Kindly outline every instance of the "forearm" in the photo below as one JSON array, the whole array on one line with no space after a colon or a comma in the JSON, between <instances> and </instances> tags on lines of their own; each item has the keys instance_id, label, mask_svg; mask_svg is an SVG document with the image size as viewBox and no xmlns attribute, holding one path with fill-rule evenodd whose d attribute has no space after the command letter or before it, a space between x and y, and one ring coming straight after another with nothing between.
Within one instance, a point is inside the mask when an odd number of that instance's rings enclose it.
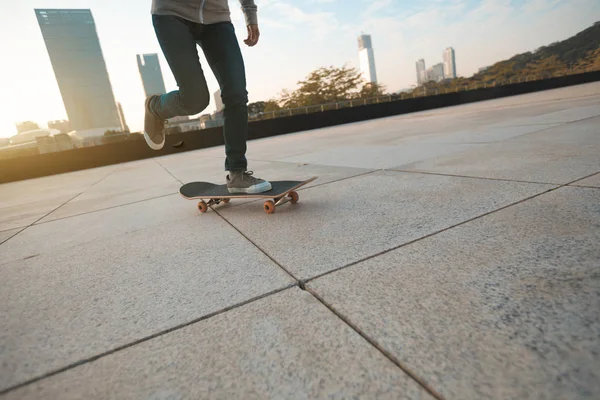
<instances>
[{"instance_id":1,"label":"forearm","mask_svg":"<svg viewBox=\"0 0 600 400\"><path fill-rule=\"evenodd\" d=\"M239 0L241 5L242 10L245 16L246 25L254 25L258 24L257 11L258 8L254 0Z\"/></svg>"}]
</instances>

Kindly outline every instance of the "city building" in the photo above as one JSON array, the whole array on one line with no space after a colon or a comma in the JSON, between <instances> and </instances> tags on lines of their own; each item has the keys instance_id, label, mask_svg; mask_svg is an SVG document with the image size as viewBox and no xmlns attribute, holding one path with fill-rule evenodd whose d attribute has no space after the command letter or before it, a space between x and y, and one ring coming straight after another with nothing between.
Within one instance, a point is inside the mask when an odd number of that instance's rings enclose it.
<instances>
[{"instance_id":1,"label":"city building","mask_svg":"<svg viewBox=\"0 0 600 400\"><path fill-rule=\"evenodd\" d=\"M374 52L372 47L371 36L364 34L358 37L359 56L360 66L361 72L364 79L368 83L377 83L376 69L375 66Z\"/></svg>"},{"instance_id":2,"label":"city building","mask_svg":"<svg viewBox=\"0 0 600 400\"><path fill-rule=\"evenodd\" d=\"M418 85L419 85L425 82L427 77L426 72L426 67L424 59L421 59L416 62L416 67L417 79Z\"/></svg>"},{"instance_id":3,"label":"city building","mask_svg":"<svg viewBox=\"0 0 600 400\"><path fill-rule=\"evenodd\" d=\"M137 54L137 60L138 68L144 89L146 97L153 95L161 95L166 93L166 91L162 73L159 61L158 54L153 53L151 54Z\"/></svg>"},{"instance_id":4,"label":"city building","mask_svg":"<svg viewBox=\"0 0 600 400\"><path fill-rule=\"evenodd\" d=\"M429 81L433 81L438 82L444 80L445 75L444 74L444 65L443 63L439 63L434 65L427 70L427 80Z\"/></svg>"},{"instance_id":5,"label":"city building","mask_svg":"<svg viewBox=\"0 0 600 400\"><path fill-rule=\"evenodd\" d=\"M32 121L23 121L25 122L20 122L15 124L18 134L22 133L32 131L40 128L38 124Z\"/></svg>"},{"instance_id":6,"label":"city building","mask_svg":"<svg viewBox=\"0 0 600 400\"><path fill-rule=\"evenodd\" d=\"M61 132L57 131L59 130L38 128L33 130L19 133L15 135L10 138L11 145L17 145L29 143L35 143L38 137L51 137Z\"/></svg>"},{"instance_id":7,"label":"city building","mask_svg":"<svg viewBox=\"0 0 600 400\"><path fill-rule=\"evenodd\" d=\"M126 122L125 117L122 106L120 102L117 103L117 104L119 115L121 130L121 131L125 132L129 132L129 127L128 127Z\"/></svg>"},{"instance_id":8,"label":"city building","mask_svg":"<svg viewBox=\"0 0 600 400\"><path fill-rule=\"evenodd\" d=\"M57 120L53 121L49 121L48 124L48 128L57 130L61 133L68 133L70 130L70 122L67 120Z\"/></svg>"},{"instance_id":9,"label":"city building","mask_svg":"<svg viewBox=\"0 0 600 400\"><path fill-rule=\"evenodd\" d=\"M120 122L116 104L92 14L89 9L34 9L36 14L63 101L72 129L78 131L103 132L107 130L120 130Z\"/></svg>"},{"instance_id":10,"label":"city building","mask_svg":"<svg viewBox=\"0 0 600 400\"><path fill-rule=\"evenodd\" d=\"M214 99L216 107L216 111L219 112L223 110L224 106L222 100L221 94L221 90L219 88L214 94Z\"/></svg>"},{"instance_id":11,"label":"city building","mask_svg":"<svg viewBox=\"0 0 600 400\"><path fill-rule=\"evenodd\" d=\"M455 57L455 53L454 48L450 47L445 49L443 53L443 69L444 75L446 79L453 79L457 77Z\"/></svg>"}]
</instances>

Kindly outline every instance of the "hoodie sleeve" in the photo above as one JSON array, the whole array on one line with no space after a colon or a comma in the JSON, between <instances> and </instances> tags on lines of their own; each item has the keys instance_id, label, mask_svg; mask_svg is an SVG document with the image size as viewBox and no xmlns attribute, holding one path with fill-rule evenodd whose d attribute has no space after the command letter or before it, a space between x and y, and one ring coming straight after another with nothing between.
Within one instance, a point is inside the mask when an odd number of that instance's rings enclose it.
<instances>
[{"instance_id":1,"label":"hoodie sleeve","mask_svg":"<svg viewBox=\"0 0 600 400\"><path fill-rule=\"evenodd\" d=\"M254 0L239 0L241 5L242 10L245 16L246 25L254 24L258 24L257 11L258 8Z\"/></svg>"}]
</instances>

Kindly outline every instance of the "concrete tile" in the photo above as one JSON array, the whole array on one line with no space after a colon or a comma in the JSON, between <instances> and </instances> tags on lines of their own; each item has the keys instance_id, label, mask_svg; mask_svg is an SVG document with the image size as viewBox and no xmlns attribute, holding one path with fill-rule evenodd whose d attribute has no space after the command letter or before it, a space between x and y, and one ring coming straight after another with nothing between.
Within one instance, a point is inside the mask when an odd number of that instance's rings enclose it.
<instances>
[{"instance_id":1,"label":"concrete tile","mask_svg":"<svg viewBox=\"0 0 600 400\"><path fill-rule=\"evenodd\" d=\"M0 265L8 262L49 253L59 250L73 247L100 240L118 236L167 223L185 220L196 220L200 218L193 202L189 202L177 194L98 211L39 224L33 225L3 245L0 252Z\"/></svg>"},{"instance_id":2,"label":"concrete tile","mask_svg":"<svg viewBox=\"0 0 600 400\"><path fill-rule=\"evenodd\" d=\"M574 186L583 186L600 188L600 170L599 173L588 178L582 180L575 183Z\"/></svg>"},{"instance_id":3,"label":"concrete tile","mask_svg":"<svg viewBox=\"0 0 600 400\"><path fill-rule=\"evenodd\" d=\"M422 388L309 294L295 288L268 297L167 334L44 380L9 394L6 399L32 399L47 398L76 399L93 397L99 399L214 398L225 399L288 399L329 398L433 399Z\"/></svg>"},{"instance_id":4,"label":"concrete tile","mask_svg":"<svg viewBox=\"0 0 600 400\"><path fill-rule=\"evenodd\" d=\"M331 128L325 128L327 129L304 131L278 136L248 141L246 157L250 161L249 168L254 170L253 162L258 161L272 161L280 158L298 154L314 149L315 143L322 134ZM204 159L213 159L209 162L216 164L222 170L224 169L225 153L224 146L216 146L214 147L193 151L196 157Z\"/></svg>"},{"instance_id":5,"label":"concrete tile","mask_svg":"<svg viewBox=\"0 0 600 400\"><path fill-rule=\"evenodd\" d=\"M598 270L600 254L600 190L586 188L562 188L549 193L308 283L308 287L396 357L410 370L449 399L597 399L600 395L600 275Z\"/></svg>"},{"instance_id":6,"label":"concrete tile","mask_svg":"<svg viewBox=\"0 0 600 400\"><path fill-rule=\"evenodd\" d=\"M26 203L20 204L11 204L1 207L0 212L0 230L8 230L18 228L23 228L33 223L72 199L76 194L65 196L56 196L42 200L30 200Z\"/></svg>"},{"instance_id":7,"label":"concrete tile","mask_svg":"<svg viewBox=\"0 0 600 400\"><path fill-rule=\"evenodd\" d=\"M392 167L400 162L407 163L439 157L443 155L455 153L476 146L474 145L452 144L438 143L434 144L412 143L406 143L398 146L374 146L370 145L354 146L339 146L334 148L316 151L298 156L288 158L289 162L305 163L344 167L378 169Z\"/></svg>"},{"instance_id":8,"label":"concrete tile","mask_svg":"<svg viewBox=\"0 0 600 400\"><path fill-rule=\"evenodd\" d=\"M599 146L583 146L579 144L561 144L545 142L525 142L517 144L513 142L491 144L484 146L466 150L455 154L397 166L391 169L396 170L447 174L487 178L515 180L559 184L567 183L600 170L600 160L598 156Z\"/></svg>"},{"instance_id":9,"label":"concrete tile","mask_svg":"<svg viewBox=\"0 0 600 400\"><path fill-rule=\"evenodd\" d=\"M549 142L557 144L574 144L587 147L593 146L597 151L600 151L600 117L596 117L555 127L548 129L519 136L511 140L519 142L530 142L534 143L543 142ZM600 101L596 107L600 109Z\"/></svg>"},{"instance_id":10,"label":"concrete tile","mask_svg":"<svg viewBox=\"0 0 600 400\"><path fill-rule=\"evenodd\" d=\"M89 188L116 170L118 166L105 167L21 181L2 184L0 188L2 195L0 199L0 230L6 230L29 225L53 210Z\"/></svg>"},{"instance_id":11,"label":"concrete tile","mask_svg":"<svg viewBox=\"0 0 600 400\"><path fill-rule=\"evenodd\" d=\"M549 189L554 186L417 174L390 172L378 172L305 190L300 193L300 203L281 205L273 215L264 214L261 201L232 208L221 208L219 212L246 236L277 261L301 279L308 278L402 244Z\"/></svg>"},{"instance_id":12,"label":"concrete tile","mask_svg":"<svg viewBox=\"0 0 600 400\"><path fill-rule=\"evenodd\" d=\"M254 171L255 176L270 180L298 180L317 176L319 178L304 187L309 187L359 175L373 171L372 169L336 167L300 163L278 162L249 160L248 169ZM225 183L225 173L222 163L216 162L214 158L208 158L202 155L203 150L196 152L185 153L176 158L172 156L168 159L158 159L159 163L178 179L184 182L203 180L218 183Z\"/></svg>"},{"instance_id":13,"label":"concrete tile","mask_svg":"<svg viewBox=\"0 0 600 400\"><path fill-rule=\"evenodd\" d=\"M11 237L15 234L22 230L22 228L16 228L18 229L13 229L4 231L0 231L0 244ZM5 248L3 248L3 251L5 251Z\"/></svg>"},{"instance_id":14,"label":"concrete tile","mask_svg":"<svg viewBox=\"0 0 600 400\"><path fill-rule=\"evenodd\" d=\"M498 127L494 126L486 127L473 127L468 129L456 131L448 130L444 130L422 135L417 139L419 143L433 143L476 144L505 141L506 140L516 138L522 135L558 126L558 124L551 124L547 125L536 125L508 126Z\"/></svg>"},{"instance_id":15,"label":"concrete tile","mask_svg":"<svg viewBox=\"0 0 600 400\"><path fill-rule=\"evenodd\" d=\"M180 183L155 161L151 159L121 164L119 169L106 178L83 193L75 199L43 219L43 223L49 221L135 202L154 198L170 194L178 193Z\"/></svg>"},{"instance_id":16,"label":"concrete tile","mask_svg":"<svg viewBox=\"0 0 600 400\"><path fill-rule=\"evenodd\" d=\"M206 214L201 217L176 221L104 239L5 264L0 269L0 363L4 372L0 375L0 390L48 373L57 369L188 322L293 283L290 277L219 217L215 214Z\"/></svg>"},{"instance_id":17,"label":"concrete tile","mask_svg":"<svg viewBox=\"0 0 600 400\"><path fill-rule=\"evenodd\" d=\"M215 157L210 157L205 155L207 149L203 149L169 156L159 157L155 159L158 163L177 179L185 183L199 180L215 182L224 182L226 173L224 170L224 159L220 159Z\"/></svg>"},{"instance_id":18,"label":"concrete tile","mask_svg":"<svg viewBox=\"0 0 600 400\"><path fill-rule=\"evenodd\" d=\"M512 125L549 124L553 124L557 123L562 124L600 116L600 112L597 104L580 107L571 107L564 109L532 116L509 120L500 123L497 125L504 125L508 126Z\"/></svg>"},{"instance_id":19,"label":"concrete tile","mask_svg":"<svg viewBox=\"0 0 600 400\"><path fill-rule=\"evenodd\" d=\"M264 177L269 180L302 180L314 176L318 176L318 179L302 187L301 190L307 188L357 176L375 171L374 169L357 168L339 167L310 164L298 164L282 162L271 162L261 165L255 174L260 177Z\"/></svg>"}]
</instances>

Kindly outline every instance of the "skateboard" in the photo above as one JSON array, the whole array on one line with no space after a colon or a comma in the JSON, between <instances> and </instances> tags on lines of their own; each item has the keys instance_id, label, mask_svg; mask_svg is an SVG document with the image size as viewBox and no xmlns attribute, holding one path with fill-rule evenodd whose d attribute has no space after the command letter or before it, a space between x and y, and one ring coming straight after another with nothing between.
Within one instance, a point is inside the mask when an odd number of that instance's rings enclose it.
<instances>
[{"instance_id":1,"label":"skateboard","mask_svg":"<svg viewBox=\"0 0 600 400\"><path fill-rule=\"evenodd\" d=\"M295 190L317 179L316 176L309 179L302 181L291 180L271 181L271 190L264 192L255 194L239 193L229 193L226 184L216 184L208 182L191 182L181 186L179 192L185 198L190 200L199 199L198 209L202 214L207 211L209 206L216 205L222 203L229 203L232 198L261 198L268 199L263 204L264 211L268 214L274 213L277 207L288 202L295 204L299 201L299 195Z\"/></svg>"}]
</instances>

